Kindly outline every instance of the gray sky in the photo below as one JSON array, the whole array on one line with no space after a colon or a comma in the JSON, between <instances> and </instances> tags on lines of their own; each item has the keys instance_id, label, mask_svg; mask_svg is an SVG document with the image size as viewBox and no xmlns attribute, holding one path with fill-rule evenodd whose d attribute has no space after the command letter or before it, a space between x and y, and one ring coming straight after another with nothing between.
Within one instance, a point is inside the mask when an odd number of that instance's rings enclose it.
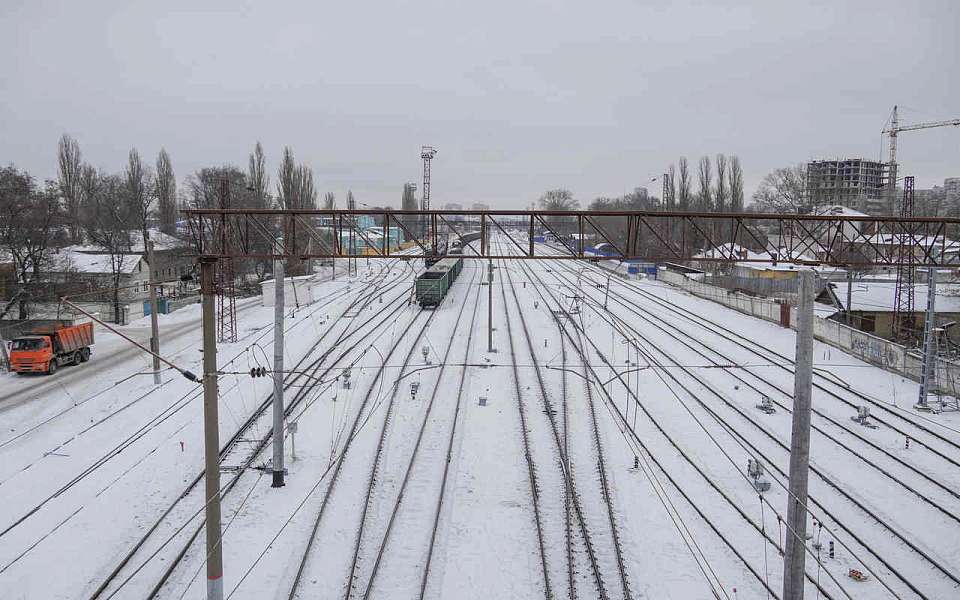
<instances>
[{"instance_id":1,"label":"gray sky","mask_svg":"<svg viewBox=\"0 0 960 600\"><path fill-rule=\"evenodd\" d=\"M472 2L254 2L250 1L60 2L4 0L0 6L0 163L13 163L43 178L55 175L56 140L66 131L78 139L86 161L119 172L132 145L152 162L162 145L171 154L178 180L204 165L234 163L244 167L255 140L263 141L273 171L285 144L314 169L320 191L335 191L341 204L349 187L362 203L399 205L403 182L421 179L420 144L439 148L433 171L433 203L483 201L502 208L526 206L547 188L567 187L585 204L598 195L618 195L650 180L683 154L695 162L702 154L738 154L743 162L748 196L767 171L815 157L850 155L878 158L887 148L880 133L894 103L902 105L905 122L960 117L960 4L956 0L787 2L764 0L720 6L721 2L572 2L519 0ZM920 188L960 174L960 127L902 133L900 140L901 174L916 174Z\"/></svg>"}]
</instances>

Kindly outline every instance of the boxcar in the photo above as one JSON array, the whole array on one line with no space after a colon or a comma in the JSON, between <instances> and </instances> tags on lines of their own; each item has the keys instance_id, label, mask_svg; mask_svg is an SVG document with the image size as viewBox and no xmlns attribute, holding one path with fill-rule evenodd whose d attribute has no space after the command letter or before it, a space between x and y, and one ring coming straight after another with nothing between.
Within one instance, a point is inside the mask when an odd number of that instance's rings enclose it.
<instances>
[{"instance_id":1,"label":"boxcar","mask_svg":"<svg viewBox=\"0 0 960 600\"><path fill-rule=\"evenodd\" d=\"M438 261L432 266L424 271L416 280L415 289L416 300L423 307L434 307L440 304L461 271L463 259L459 258L448 257Z\"/></svg>"}]
</instances>

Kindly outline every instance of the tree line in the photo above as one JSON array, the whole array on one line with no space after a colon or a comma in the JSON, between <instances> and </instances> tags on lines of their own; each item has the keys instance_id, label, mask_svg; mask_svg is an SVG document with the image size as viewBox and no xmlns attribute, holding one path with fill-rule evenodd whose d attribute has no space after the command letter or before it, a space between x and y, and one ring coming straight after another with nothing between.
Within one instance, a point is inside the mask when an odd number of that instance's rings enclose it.
<instances>
[{"instance_id":1,"label":"tree line","mask_svg":"<svg viewBox=\"0 0 960 600\"><path fill-rule=\"evenodd\" d=\"M180 208L215 208L226 202L231 208L316 208L319 196L311 167L297 162L291 149L285 147L273 186L261 142L257 142L250 154L246 170L231 164L203 167L184 178L179 188L169 152L162 148L150 165L135 147L128 152L125 164L116 172L99 169L85 161L79 142L65 133L57 143L57 178L43 181L12 164L0 168L0 265L8 265L2 277L7 298L20 297L20 318L26 318L27 299L39 300L40 295L52 300L64 292L62 281L57 289L48 273L63 267L57 263L57 250L73 245L93 246L108 258L111 266L112 302L119 312L119 288L123 273L124 256L145 249L152 228L187 242ZM237 261L237 275L253 274L261 281L272 268L267 261ZM323 196L323 208L335 208L336 196L330 191ZM348 190L348 203L356 202Z\"/></svg>"}]
</instances>

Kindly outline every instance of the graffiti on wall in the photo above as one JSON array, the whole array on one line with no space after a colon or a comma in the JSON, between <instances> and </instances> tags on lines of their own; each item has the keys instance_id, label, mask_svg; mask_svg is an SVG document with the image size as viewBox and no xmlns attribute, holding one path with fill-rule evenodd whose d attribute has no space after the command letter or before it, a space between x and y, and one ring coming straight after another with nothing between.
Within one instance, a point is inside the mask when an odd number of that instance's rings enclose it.
<instances>
[{"instance_id":1,"label":"graffiti on wall","mask_svg":"<svg viewBox=\"0 0 960 600\"><path fill-rule=\"evenodd\" d=\"M901 367L903 362L903 351L891 343L881 339L866 335L853 332L851 336L851 350L860 357L866 361L886 367Z\"/></svg>"}]
</instances>

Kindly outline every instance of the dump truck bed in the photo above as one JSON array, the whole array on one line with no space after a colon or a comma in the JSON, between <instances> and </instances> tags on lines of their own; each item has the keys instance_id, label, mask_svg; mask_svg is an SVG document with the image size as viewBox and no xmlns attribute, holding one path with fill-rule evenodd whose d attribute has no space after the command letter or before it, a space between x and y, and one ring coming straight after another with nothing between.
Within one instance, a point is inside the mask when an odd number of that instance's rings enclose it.
<instances>
[{"instance_id":1,"label":"dump truck bed","mask_svg":"<svg viewBox=\"0 0 960 600\"><path fill-rule=\"evenodd\" d=\"M34 335L48 335L53 339L57 352L62 353L69 353L94 344L93 324L90 322L80 324L65 327L51 328L39 328L34 331Z\"/></svg>"}]
</instances>

